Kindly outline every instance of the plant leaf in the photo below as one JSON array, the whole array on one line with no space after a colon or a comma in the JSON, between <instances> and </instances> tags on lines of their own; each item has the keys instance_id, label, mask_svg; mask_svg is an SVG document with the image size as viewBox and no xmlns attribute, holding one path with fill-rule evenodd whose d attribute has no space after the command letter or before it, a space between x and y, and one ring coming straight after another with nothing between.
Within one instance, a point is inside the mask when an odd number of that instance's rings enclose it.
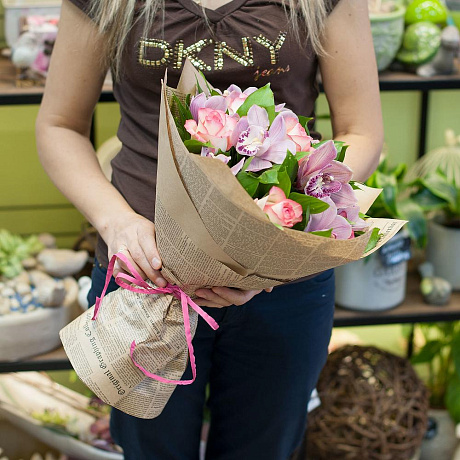
<instances>
[{"instance_id":1,"label":"plant leaf","mask_svg":"<svg viewBox=\"0 0 460 460\"><path fill-rule=\"evenodd\" d=\"M412 364L416 364L425 363L431 362L435 357L440 352L443 347L443 343L437 340L432 340L426 342L424 346L421 348L419 352L412 356L411 361Z\"/></svg>"},{"instance_id":2,"label":"plant leaf","mask_svg":"<svg viewBox=\"0 0 460 460\"><path fill-rule=\"evenodd\" d=\"M377 244L381 237L379 228L373 228L369 239L366 247L364 253L366 253L373 249Z\"/></svg>"},{"instance_id":3,"label":"plant leaf","mask_svg":"<svg viewBox=\"0 0 460 460\"><path fill-rule=\"evenodd\" d=\"M450 379L448 384L445 399L445 404L448 411L455 423L460 423L460 377L456 374Z\"/></svg>"},{"instance_id":4,"label":"plant leaf","mask_svg":"<svg viewBox=\"0 0 460 460\"><path fill-rule=\"evenodd\" d=\"M318 236L330 238L332 237L332 227L331 229L323 231L319 231L309 232L310 233Z\"/></svg>"},{"instance_id":5,"label":"plant leaf","mask_svg":"<svg viewBox=\"0 0 460 460\"><path fill-rule=\"evenodd\" d=\"M259 183L258 179L254 177L249 173L245 171L240 171L236 176L237 179L250 196L253 197L255 196Z\"/></svg>"},{"instance_id":6,"label":"plant leaf","mask_svg":"<svg viewBox=\"0 0 460 460\"><path fill-rule=\"evenodd\" d=\"M267 108L275 105L273 92L270 88L270 84L268 83L247 97L247 98L237 111L238 115L243 116L247 115L248 110L254 105L257 105L264 108Z\"/></svg>"},{"instance_id":7,"label":"plant leaf","mask_svg":"<svg viewBox=\"0 0 460 460\"><path fill-rule=\"evenodd\" d=\"M195 139L191 139L187 140L184 140L184 144L188 151L195 154L200 154L201 152L202 147L211 147L211 145L208 141L208 143L204 143Z\"/></svg>"},{"instance_id":8,"label":"plant leaf","mask_svg":"<svg viewBox=\"0 0 460 460\"><path fill-rule=\"evenodd\" d=\"M301 205L304 212L309 211L310 214L315 214L323 212L330 207L329 205L323 201L317 198L295 192L291 192L288 199L295 201Z\"/></svg>"},{"instance_id":9,"label":"plant leaf","mask_svg":"<svg viewBox=\"0 0 460 460\"><path fill-rule=\"evenodd\" d=\"M287 152L287 154L282 166L285 167L287 173L290 179L291 183L295 182L297 176L298 168L298 162L295 157L291 152Z\"/></svg>"},{"instance_id":10,"label":"plant leaf","mask_svg":"<svg viewBox=\"0 0 460 460\"><path fill-rule=\"evenodd\" d=\"M397 213L400 218L409 221L406 227L409 233L411 238L419 248L424 248L427 241L427 224L423 210L419 205L409 198L408 198L397 203Z\"/></svg>"}]
</instances>

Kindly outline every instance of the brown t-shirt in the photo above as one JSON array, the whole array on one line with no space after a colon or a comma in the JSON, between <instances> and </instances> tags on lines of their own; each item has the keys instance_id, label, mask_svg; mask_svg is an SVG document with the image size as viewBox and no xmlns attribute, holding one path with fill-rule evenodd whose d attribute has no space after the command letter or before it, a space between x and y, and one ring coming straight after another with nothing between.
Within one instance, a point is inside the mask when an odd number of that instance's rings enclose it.
<instances>
[{"instance_id":1,"label":"brown t-shirt","mask_svg":"<svg viewBox=\"0 0 460 460\"><path fill-rule=\"evenodd\" d=\"M164 10L147 37L142 37L143 24L139 21L132 29L122 63L122 76L114 85L114 94L120 106L121 120L118 131L118 136L124 147L112 162L113 172L112 181L135 211L151 220L154 219L155 192L157 168L157 148L161 79L168 67L168 84L173 87L177 85L184 60L188 57L196 67L201 70L214 87L224 90L231 84L236 84L243 89L250 86L260 87L270 82L277 103L285 102L286 106L298 114L310 117L314 115L314 105L318 95L318 88L316 83L317 59L311 47L302 36L298 42L293 33L280 0L267 1L259 0L234 0L215 10L206 10L208 26L203 16L202 9L192 0L166 0ZM97 250L97 259L107 267L107 247L100 238ZM69 0L86 12L90 0ZM340 0L326 0L329 12Z\"/></svg>"}]
</instances>

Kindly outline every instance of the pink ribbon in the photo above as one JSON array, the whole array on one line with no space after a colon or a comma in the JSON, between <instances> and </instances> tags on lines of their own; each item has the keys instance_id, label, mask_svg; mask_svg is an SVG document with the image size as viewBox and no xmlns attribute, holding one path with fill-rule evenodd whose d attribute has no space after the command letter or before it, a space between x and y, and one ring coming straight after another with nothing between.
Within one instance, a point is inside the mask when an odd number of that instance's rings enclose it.
<instances>
[{"instance_id":1,"label":"pink ribbon","mask_svg":"<svg viewBox=\"0 0 460 460\"><path fill-rule=\"evenodd\" d=\"M184 322L184 327L192 371L193 378L189 380L171 380L152 373L147 370L135 361L133 356L136 346L135 340L132 342L130 348L130 356L133 363L140 370L148 377L164 383L180 385L188 385L194 382L196 378L196 365L193 346L188 306L197 312L208 324L212 329L217 330L219 327L216 321L199 307L184 291L177 286L169 284L164 288L153 288L147 283L142 278L126 257L121 253L114 254L109 263L106 276L105 285L100 297L96 298L94 313L92 319L96 321L102 300L105 295L111 278L113 274L114 266L117 258L123 261L129 269L132 275L124 273L118 273L115 278L118 285L132 292L148 294L170 294L181 301L182 311Z\"/></svg>"}]
</instances>

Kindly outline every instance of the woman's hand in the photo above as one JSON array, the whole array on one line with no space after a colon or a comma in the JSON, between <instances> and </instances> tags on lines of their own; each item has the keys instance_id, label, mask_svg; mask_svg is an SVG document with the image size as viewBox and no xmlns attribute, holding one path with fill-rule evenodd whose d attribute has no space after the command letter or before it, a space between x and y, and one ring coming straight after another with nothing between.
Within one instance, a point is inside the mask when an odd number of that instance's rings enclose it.
<instances>
[{"instance_id":1,"label":"woman's hand","mask_svg":"<svg viewBox=\"0 0 460 460\"><path fill-rule=\"evenodd\" d=\"M214 287L210 289L198 289L195 294L199 297L193 300L200 306L219 308L235 305L240 306L246 303L263 290L243 290L225 287ZM265 292L271 292L273 288L266 288Z\"/></svg>"},{"instance_id":2,"label":"woman's hand","mask_svg":"<svg viewBox=\"0 0 460 460\"><path fill-rule=\"evenodd\" d=\"M168 283L161 275L160 271L161 265L161 261L155 240L155 228L152 222L138 214L132 211L120 215L113 219L102 235L103 239L107 243L109 260L115 253L120 252L125 255L143 279L149 279L155 283L158 287L165 287ZM121 271L130 273L130 271L123 261L117 259L114 269L114 277Z\"/></svg>"}]
</instances>

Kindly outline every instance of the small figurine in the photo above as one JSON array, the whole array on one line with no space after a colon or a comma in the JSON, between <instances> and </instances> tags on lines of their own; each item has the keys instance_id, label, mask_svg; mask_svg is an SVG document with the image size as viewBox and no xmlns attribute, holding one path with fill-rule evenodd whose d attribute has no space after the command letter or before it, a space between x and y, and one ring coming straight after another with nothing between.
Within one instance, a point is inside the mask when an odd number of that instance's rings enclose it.
<instances>
[{"instance_id":1,"label":"small figurine","mask_svg":"<svg viewBox=\"0 0 460 460\"><path fill-rule=\"evenodd\" d=\"M441 45L434 58L428 63L417 68L416 72L418 76L427 77L431 77L435 75L449 75L455 73L456 69L454 64L454 60L460 46L460 33L456 26L452 25L449 25L442 30L441 35Z\"/></svg>"},{"instance_id":2,"label":"small figurine","mask_svg":"<svg viewBox=\"0 0 460 460\"><path fill-rule=\"evenodd\" d=\"M20 35L12 50L11 58L14 65L17 69L17 80L19 85L22 86L21 82L26 82L31 79L28 74L28 71L39 54L40 48L38 41L34 33L29 32L25 32Z\"/></svg>"},{"instance_id":3,"label":"small figurine","mask_svg":"<svg viewBox=\"0 0 460 460\"><path fill-rule=\"evenodd\" d=\"M426 303L434 305L445 305L449 301L452 291L452 286L448 281L442 278L434 276L434 269L432 264L428 262L425 262L418 267L422 280L420 284L420 290Z\"/></svg>"}]
</instances>

